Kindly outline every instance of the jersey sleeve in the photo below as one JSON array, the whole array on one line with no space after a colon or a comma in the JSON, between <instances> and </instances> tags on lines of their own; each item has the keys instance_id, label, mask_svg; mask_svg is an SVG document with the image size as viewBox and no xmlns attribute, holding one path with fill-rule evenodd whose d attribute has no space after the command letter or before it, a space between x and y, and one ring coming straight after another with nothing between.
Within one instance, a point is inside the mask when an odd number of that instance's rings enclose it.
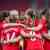
<instances>
[{"instance_id":1,"label":"jersey sleeve","mask_svg":"<svg viewBox=\"0 0 50 50\"><path fill-rule=\"evenodd\" d=\"M3 23L0 23L0 31L3 27Z\"/></svg>"},{"instance_id":2,"label":"jersey sleeve","mask_svg":"<svg viewBox=\"0 0 50 50\"><path fill-rule=\"evenodd\" d=\"M43 33L48 33L47 24L47 20L41 20L41 25L42 23L43 27L41 31L43 32L41 33L45 32Z\"/></svg>"}]
</instances>

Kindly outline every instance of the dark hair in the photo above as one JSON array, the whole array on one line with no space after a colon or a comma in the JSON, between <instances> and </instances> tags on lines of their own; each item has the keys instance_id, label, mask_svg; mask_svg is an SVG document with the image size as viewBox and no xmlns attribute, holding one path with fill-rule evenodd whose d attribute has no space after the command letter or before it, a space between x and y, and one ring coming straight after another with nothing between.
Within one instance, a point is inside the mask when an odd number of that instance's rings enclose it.
<instances>
[{"instance_id":1,"label":"dark hair","mask_svg":"<svg viewBox=\"0 0 50 50\"><path fill-rule=\"evenodd\" d=\"M47 10L46 8L41 14L44 15L46 14Z\"/></svg>"},{"instance_id":2,"label":"dark hair","mask_svg":"<svg viewBox=\"0 0 50 50\"><path fill-rule=\"evenodd\" d=\"M1 16L0 14L0 19L1 21L5 20L6 16L7 18L9 14L7 12L3 12Z\"/></svg>"},{"instance_id":3,"label":"dark hair","mask_svg":"<svg viewBox=\"0 0 50 50\"><path fill-rule=\"evenodd\" d=\"M6 17L8 16L8 13L4 12L3 11L3 16Z\"/></svg>"},{"instance_id":4,"label":"dark hair","mask_svg":"<svg viewBox=\"0 0 50 50\"><path fill-rule=\"evenodd\" d=\"M29 11L28 14L31 18L36 15L33 14L33 11Z\"/></svg>"}]
</instances>

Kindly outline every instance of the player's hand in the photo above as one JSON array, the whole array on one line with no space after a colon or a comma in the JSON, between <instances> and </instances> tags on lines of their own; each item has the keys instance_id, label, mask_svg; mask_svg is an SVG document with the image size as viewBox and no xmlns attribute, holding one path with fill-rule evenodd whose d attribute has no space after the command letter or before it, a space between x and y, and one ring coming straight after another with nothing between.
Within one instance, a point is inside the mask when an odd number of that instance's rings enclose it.
<instances>
[{"instance_id":1,"label":"player's hand","mask_svg":"<svg viewBox=\"0 0 50 50\"><path fill-rule=\"evenodd\" d=\"M9 41L5 40L4 39L3 44L5 44L9 43Z\"/></svg>"}]
</instances>

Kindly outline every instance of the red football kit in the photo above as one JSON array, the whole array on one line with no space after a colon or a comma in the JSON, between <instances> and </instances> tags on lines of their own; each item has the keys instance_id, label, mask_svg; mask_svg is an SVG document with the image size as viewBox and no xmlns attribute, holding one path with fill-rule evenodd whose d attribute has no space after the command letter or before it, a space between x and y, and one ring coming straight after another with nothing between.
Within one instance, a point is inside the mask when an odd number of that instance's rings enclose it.
<instances>
[{"instance_id":1,"label":"red football kit","mask_svg":"<svg viewBox=\"0 0 50 50\"><path fill-rule=\"evenodd\" d=\"M1 37L3 26L3 22L0 21L0 40L1 42ZM0 42L0 50L4 49L2 48L2 44Z\"/></svg>"},{"instance_id":2,"label":"red football kit","mask_svg":"<svg viewBox=\"0 0 50 50\"><path fill-rule=\"evenodd\" d=\"M4 26L5 22L1 21L0 22L0 41L3 37L3 31L2 31L5 27ZM1 42L1 49L3 50L3 46Z\"/></svg>"},{"instance_id":3,"label":"red football kit","mask_svg":"<svg viewBox=\"0 0 50 50\"><path fill-rule=\"evenodd\" d=\"M42 31L41 29L42 33L48 34L48 30L46 24L47 24L47 20L45 19L41 19L43 26ZM50 41L46 39L44 41L44 50L50 50Z\"/></svg>"},{"instance_id":4,"label":"red football kit","mask_svg":"<svg viewBox=\"0 0 50 50\"><path fill-rule=\"evenodd\" d=\"M32 39L31 38L29 39L24 40L26 41L25 44L26 42L25 49L26 50L43 50L42 40L37 37L36 39L36 37ZM39 22L38 18L37 20L36 18L33 22L33 26L35 27L38 26ZM41 32L39 31L35 31L29 30L29 34L31 31L33 35L34 34L39 35L39 33L41 37Z\"/></svg>"},{"instance_id":5,"label":"red football kit","mask_svg":"<svg viewBox=\"0 0 50 50\"><path fill-rule=\"evenodd\" d=\"M4 40L7 40L7 34L9 36L9 40L13 35L14 33L14 37L18 37L20 34L20 28L18 27L12 27L13 29L7 32L4 30L9 28L5 28L3 31ZM3 45L3 50L19 50L19 42L14 42L16 43L11 43L3 44L2 47Z\"/></svg>"}]
</instances>

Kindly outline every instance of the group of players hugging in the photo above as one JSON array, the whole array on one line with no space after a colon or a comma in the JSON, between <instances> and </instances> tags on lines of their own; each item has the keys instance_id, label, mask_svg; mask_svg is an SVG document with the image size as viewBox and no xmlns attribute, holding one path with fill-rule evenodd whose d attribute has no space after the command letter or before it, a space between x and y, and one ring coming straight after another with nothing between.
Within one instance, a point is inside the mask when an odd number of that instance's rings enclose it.
<instances>
[{"instance_id":1,"label":"group of players hugging","mask_svg":"<svg viewBox=\"0 0 50 50\"><path fill-rule=\"evenodd\" d=\"M5 14L4 12L2 17L0 17L0 50L50 50L50 36L48 35L47 22L47 18L46 20L47 12L46 14L47 10L46 9L41 12L40 17L39 19L37 15L35 15L34 10L33 12L30 8L30 10L28 10L26 15L22 18L17 18L16 20L16 16L15 18L13 14L13 16L9 16L9 15L8 13L8 17L6 13ZM12 22L13 21L15 22Z\"/></svg>"}]
</instances>

